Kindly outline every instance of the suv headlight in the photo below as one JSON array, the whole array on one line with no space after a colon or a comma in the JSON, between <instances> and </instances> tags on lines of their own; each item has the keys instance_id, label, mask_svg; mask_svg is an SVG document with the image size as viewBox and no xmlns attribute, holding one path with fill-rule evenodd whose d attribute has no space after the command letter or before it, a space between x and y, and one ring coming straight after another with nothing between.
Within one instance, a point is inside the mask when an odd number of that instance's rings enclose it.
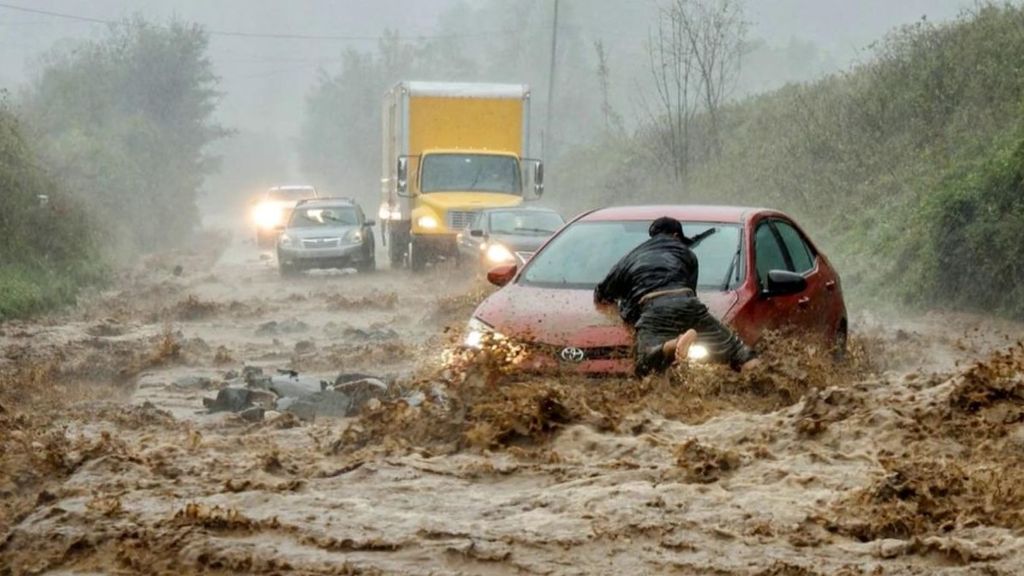
<instances>
[{"instance_id":1,"label":"suv headlight","mask_svg":"<svg viewBox=\"0 0 1024 576\"><path fill-rule=\"evenodd\" d=\"M471 318L467 325L466 334L463 344L468 348L482 349L485 337L489 335L493 338L499 338L503 337L490 326L484 322L476 318Z\"/></svg>"},{"instance_id":2,"label":"suv headlight","mask_svg":"<svg viewBox=\"0 0 1024 576\"><path fill-rule=\"evenodd\" d=\"M286 233L282 233L279 238L279 242L282 247L289 247L293 245L293 239Z\"/></svg>"},{"instance_id":3,"label":"suv headlight","mask_svg":"<svg viewBox=\"0 0 1024 576\"><path fill-rule=\"evenodd\" d=\"M363 242L363 234L361 229L355 229L350 231L346 234L344 238L346 242L353 244L357 244Z\"/></svg>"},{"instance_id":4,"label":"suv headlight","mask_svg":"<svg viewBox=\"0 0 1024 576\"><path fill-rule=\"evenodd\" d=\"M489 246L486 253L487 259L489 261L497 264L509 262L513 262L515 258L511 251L508 248L501 244L496 243Z\"/></svg>"}]
</instances>

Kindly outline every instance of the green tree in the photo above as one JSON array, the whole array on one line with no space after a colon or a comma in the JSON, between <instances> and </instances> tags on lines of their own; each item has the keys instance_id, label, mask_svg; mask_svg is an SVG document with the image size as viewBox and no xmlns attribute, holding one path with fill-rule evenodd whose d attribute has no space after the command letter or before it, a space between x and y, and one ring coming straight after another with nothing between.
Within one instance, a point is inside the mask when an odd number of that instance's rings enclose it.
<instances>
[{"instance_id":1,"label":"green tree","mask_svg":"<svg viewBox=\"0 0 1024 576\"><path fill-rule=\"evenodd\" d=\"M162 27L137 18L111 27L105 38L57 50L49 55L41 72L24 97L24 107L30 128L55 176L90 209L108 235L105 240L129 251L158 249L189 237L199 222L196 199L205 178L218 164L205 150L211 142L228 134L211 120L219 97L216 78L206 54L209 38L198 25L175 22Z\"/></svg>"}]
</instances>

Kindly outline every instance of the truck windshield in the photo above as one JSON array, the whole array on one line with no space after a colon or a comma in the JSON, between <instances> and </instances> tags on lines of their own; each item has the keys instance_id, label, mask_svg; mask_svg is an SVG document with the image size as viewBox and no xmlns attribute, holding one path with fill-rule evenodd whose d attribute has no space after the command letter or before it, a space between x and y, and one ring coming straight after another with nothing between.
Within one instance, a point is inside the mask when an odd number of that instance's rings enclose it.
<instances>
[{"instance_id":1,"label":"truck windshield","mask_svg":"<svg viewBox=\"0 0 1024 576\"><path fill-rule=\"evenodd\" d=\"M514 157L498 155L472 154L449 154L431 154L424 157L421 172L421 192L425 193L447 191L472 191L520 194L521 190L518 162Z\"/></svg>"}]
</instances>

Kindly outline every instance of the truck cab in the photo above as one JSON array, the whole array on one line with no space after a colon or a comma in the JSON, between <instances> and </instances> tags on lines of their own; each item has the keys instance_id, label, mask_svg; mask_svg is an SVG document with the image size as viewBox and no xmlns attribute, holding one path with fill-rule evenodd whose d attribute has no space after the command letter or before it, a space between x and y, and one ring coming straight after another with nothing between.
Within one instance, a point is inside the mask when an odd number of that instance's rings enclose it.
<instances>
[{"instance_id":1,"label":"truck cab","mask_svg":"<svg viewBox=\"0 0 1024 576\"><path fill-rule=\"evenodd\" d=\"M457 257L456 235L481 209L518 206L527 198L538 196L543 192L543 168L540 161L522 157L528 145L529 91L525 86L516 85L417 83L400 83L386 95L384 114L384 173L382 179L382 202L379 214L393 267L407 266L414 270L422 270L429 261Z\"/></svg>"}]
</instances>

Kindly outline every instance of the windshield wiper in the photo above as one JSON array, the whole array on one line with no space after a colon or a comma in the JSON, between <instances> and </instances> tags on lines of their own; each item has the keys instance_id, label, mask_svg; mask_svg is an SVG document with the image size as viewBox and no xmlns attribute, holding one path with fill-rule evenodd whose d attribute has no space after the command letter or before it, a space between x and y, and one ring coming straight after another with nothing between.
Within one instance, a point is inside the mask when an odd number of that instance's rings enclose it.
<instances>
[{"instance_id":1,"label":"windshield wiper","mask_svg":"<svg viewBox=\"0 0 1024 576\"><path fill-rule=\"evenodd\" d=\"M702 241L714 234L719 230L716 228L710 228L691 238L691 243L689 247L692 249L699 245Z\"/></svg>"},{"instance_id":2,"label":"windshield wiper","mask_svg":"<svg viewBox=\"0 0 1024 576\"><path fill-rule=\"evenodd\" d=\"M547 234L551 234L555 231L545 229L525 227L518 227L513 230L518 231L540 233Z\"/></svg>"},{"instance_id":3,"label":"windshield wiper","mask_svg":"<svg viewBox=\"0 0 1024 576\"><path fill-rule=\"evenodd\" d=\"M741 248L738 247L733 256L724 278L723 284L721 286L721 290L724 291L728 290L732 280L733 275L741 253Z\"/></svg>"}]
</instances>

